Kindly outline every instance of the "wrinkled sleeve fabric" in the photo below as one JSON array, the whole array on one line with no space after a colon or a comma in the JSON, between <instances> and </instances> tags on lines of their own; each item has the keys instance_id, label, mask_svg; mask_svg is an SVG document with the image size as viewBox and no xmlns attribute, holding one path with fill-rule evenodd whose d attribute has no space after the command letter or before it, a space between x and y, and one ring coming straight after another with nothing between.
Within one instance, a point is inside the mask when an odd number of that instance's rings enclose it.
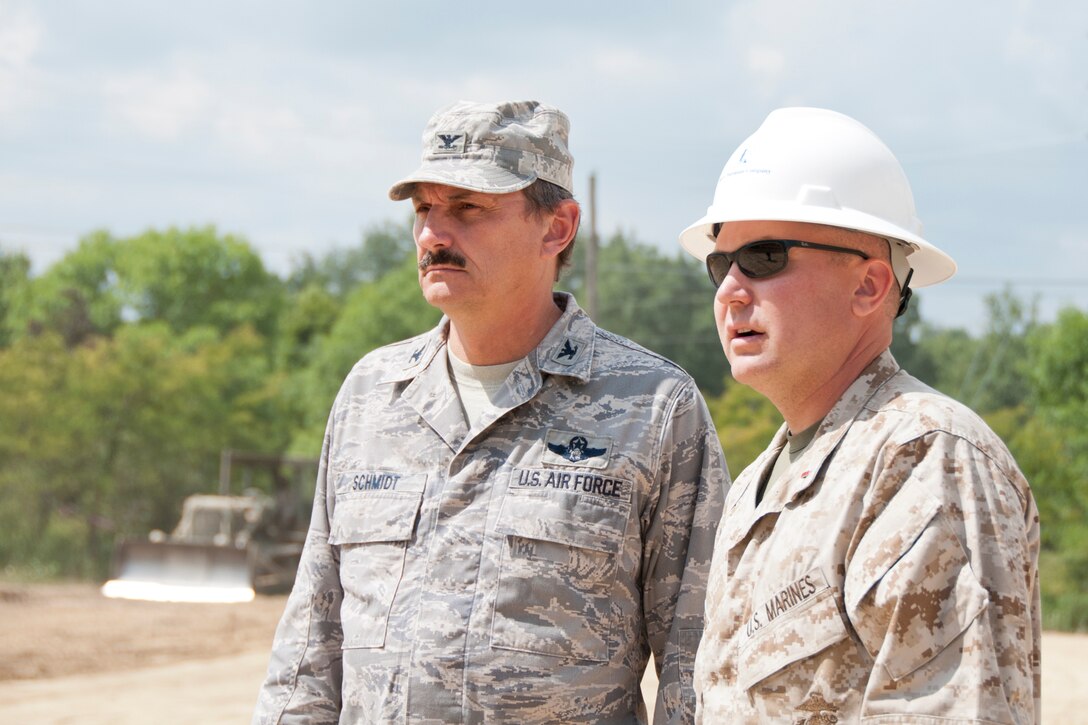
<instances>
[{"instance_id":1,"label":"wrinkled sleeve fabric","mask_svg":"<svg viewBox=\"0 0 1088 725\"><path fill-rule=\"evenodd\" d=\"M888 449L868 504L884 500L848 562L843 592L847 616L876 667L864 696L861 722L933 722L939 715L942 722L1037 723L1040 714L1039 661L1038 513L1025 480L1009 459L988 450L987 446L944 431L935 431Z\"/></svg>"},{"instance_id":2,"label":"wrinkled sleeve fabric","mask_svg":"<svg viewBox=\"0 0 1088 725\"><path fill-rule=\"evenodd\" d=\"M327 478L331 434L327 431L319 466L311 521L294 586L275 634L269 669L260 691L252 725L314 725L338 722L340 713L342 674L342 635L340 612L343 595L339 578L339 556L335 546L329 543L329 502L332 496Z\"/></svg>"},{"instance_id":3,"label":"wrinkled sleeve fabric","mask_svg":"<svg viewBox=\"0 0 1088 725\"><path fill-rule=\"evenodd\" d=\"M703 630L703 610L715 534L722 512L729 476L720 444L706 405L692 382L680 387L668 404L673 408L661 436L655 502L643 514L643 601L647 633L659 680L654 715L654 723L690 723L694 720L695 700L693 685L694 659Z\"/></svg>"}]
</instances>

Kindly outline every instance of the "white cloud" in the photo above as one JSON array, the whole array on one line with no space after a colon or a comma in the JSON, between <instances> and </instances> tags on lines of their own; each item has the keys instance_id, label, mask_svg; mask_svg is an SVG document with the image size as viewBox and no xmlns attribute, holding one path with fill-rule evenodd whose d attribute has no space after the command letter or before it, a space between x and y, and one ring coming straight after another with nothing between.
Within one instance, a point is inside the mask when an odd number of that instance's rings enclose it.
<instances>
[{"instance_id":1,"label":"white cloud","mask_svg":"<svg viewBox=\"0 0 1088 725\"><path fill-rule=\"evenodd\" d=\"M602 76L619 81L640 85L646 82L660 79L664 74L665 68L659 59L629 47L614 46L609 48L603 48L594 53L591 63L594 71Z\"/></svg>"},{"instance_id":2,"label":"white cloud","mask_svg":"<svg viewBox=\"0 0 1088 725\"><path fill-rule=\"evenodd\" d=\"M936 240L956 240L966 268L1002 276L1008 255L992 254L992 238L1013 245L1041 237L1040 220L1052 220L1044 234L1086 228L1083 193L1088 92L1084 79L1088 3L1078 0L999 0L985 11L935 0L874 4L859 0L737 0L636 6L621 16L587 5L576 21L543 19L512 5L507 36L490 29L417 43L418 10L395 3L365 8L348 0L333 0L319 13L298 14L296 4L270 3L259 24L243 11L205 0L152 10L144 3L49 3L38 0L0 0L0 158L11 183L0 191L0 216L7 228L38 229L58 225L74 237L98 226L129 232L152 226L213 222L287 253L291 243L353 242L369 221L406 216L405 207L386 200L387 186L418 163L420 134L431 111L456 99L538 98L570 113L579 196L587 173L596 172L601 230L622 228L673 253L677 230L703 212L725 158L773 107L816 104L841 110L871 125L909 167L927 230ZM1085 259L1082 236L1070 233L1066 258ZM547 46L549 63L523 50Z\"/></svg>"},{"instance_id":3,"label":"white cloud","mask_svg":"<svg viewBox=\"0 0 1088 725\"><path fill-rule=\"evenodd\" d=\"M165 74L143 71L111 77L104 82L103 90L109 104L108 112L143 135L160 140L167 140L175 138L197 123L206 112L213 99L212 91L209 85L190 71L182 69Z\"/></svg>"},{"instance_id":4,"label":"white cloud","mask_svg":"<svg viewBox=\"0 0 1088 725\"><path fill-rule=\"evenodd\" d=\"M216 123L216 130L223 142L229 147L242 150L251 155L261 156L286 152L297 147L297 139L304 130L303 122L292 109L280 107L267 108L254 105L232 104L219 113Z\"/></svg>"},{"instance_id":5,"label":"white cloud","mask_svg":"<svg viewBox=\"0 0 1088 725\"><path fill-rule=\"evenodd\" d=\"M39 47L42 31L39 21L27 10L13 7L5 3L0 3L0 68L6 67L18 69L26 66Z\"/></svg>"},{"instance_id":6,"label":"white cloud","mask_svg":"<svg viewBox=\"0 0 1088 725\"><path fill-rule=\"evenodd\" d=\"M776 81L782 74L786 67L786 56L780 49L764 45L751 46L746 52L747 67L755 74Z\"/></svg>"},{"instance_id":7,"label":"white cloud","mask_svg":"<svg viewBox=\"0 0 1088 725\"><path fill-rule=\"evenodd\" d=\"M33 105L33 99L36 94L36 72L31 62L39 47L43 33L41 23L28 11L0 2L0 118L8 120Z\"/></svg>"}]
</instances>

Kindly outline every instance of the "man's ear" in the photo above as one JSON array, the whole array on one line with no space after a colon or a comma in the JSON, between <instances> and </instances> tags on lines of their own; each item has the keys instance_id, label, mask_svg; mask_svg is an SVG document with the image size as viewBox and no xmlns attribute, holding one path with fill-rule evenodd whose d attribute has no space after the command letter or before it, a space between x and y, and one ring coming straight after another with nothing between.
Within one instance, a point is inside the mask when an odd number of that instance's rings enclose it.
<instances>
[{"instance_id":1,"label":"man's ear","mask_svg":"<svg viewBox=\"0 0 1088 725\"><path fill-rule=\"evenodd\" d=\"M573 241L578 229L580 217L580 206L572 199L563 199L550 217L550 222L543 238L543 253L547 256L556 257Z\"/></svg>"},{"instance_id":2,"label":"man's ear","mask_svg":"<svg viewBox=\"0 0 1088 725\"><path fill-rule=\"evenodd\" d=\"M883 309L888 296L894 294L894 275L891 265L886 261L873 258L863 263L861 275L855 288L852 300L853 311L861 318Z\"/></svg>"}]
</instances>

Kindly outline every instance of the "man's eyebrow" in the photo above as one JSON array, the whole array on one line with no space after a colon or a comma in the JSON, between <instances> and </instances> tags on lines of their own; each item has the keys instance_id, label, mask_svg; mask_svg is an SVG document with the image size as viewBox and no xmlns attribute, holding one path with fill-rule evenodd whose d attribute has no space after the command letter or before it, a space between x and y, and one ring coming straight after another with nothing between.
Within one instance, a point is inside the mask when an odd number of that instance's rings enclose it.
<instances>
[{"instance_id":1,"label":"man's eyebrow","mask_svg":"<svg viewBox=\"0 0 1088 725\"><path fill-rule=\"evenodd\" d=\"M485 200L488 195L469 190L458 190L450 193L448 198L452 201L477 200Z\"/></svg>"},{"instance_id":2,"label":"man's eyebrow","mask_svg":"<svg viewBox=\"0 0 1088 725\"><path fill-rule=\"evenodd\" d=\"M486 200L490 195L466 189L456 189L445 196L448 201L455 201L474 200L479 201ZM422 201L422 195L417 192L412 194L410 198L415 202Z\"/></svg>"}]
</instances>

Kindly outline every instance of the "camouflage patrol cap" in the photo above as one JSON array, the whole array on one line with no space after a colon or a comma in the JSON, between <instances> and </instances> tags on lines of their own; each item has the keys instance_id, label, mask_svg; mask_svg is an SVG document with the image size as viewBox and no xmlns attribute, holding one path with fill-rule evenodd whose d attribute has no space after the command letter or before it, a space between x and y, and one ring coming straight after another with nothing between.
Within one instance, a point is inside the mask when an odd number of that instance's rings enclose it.
<instances>
[{"instance_id":1,"label":"camouflage patrol cap","mask_svg":"<svg viewBox=\"0 0 1088 725\"><path fill-rule=\"evenodd\" d=\"M391 187L389 195L392 200L402 200L411 196L415 183L426 182L457 187L485 193L508 193L523 189L539 179L553 183L573 194L572 173L573 159L568 149L569 119L559 109L534 101L490 103L486 104L459 101L434 113L424 130L422 164L417 170Z\"/></svg>"}]
</instances>

